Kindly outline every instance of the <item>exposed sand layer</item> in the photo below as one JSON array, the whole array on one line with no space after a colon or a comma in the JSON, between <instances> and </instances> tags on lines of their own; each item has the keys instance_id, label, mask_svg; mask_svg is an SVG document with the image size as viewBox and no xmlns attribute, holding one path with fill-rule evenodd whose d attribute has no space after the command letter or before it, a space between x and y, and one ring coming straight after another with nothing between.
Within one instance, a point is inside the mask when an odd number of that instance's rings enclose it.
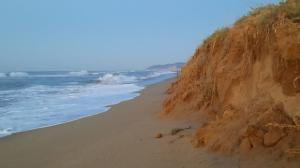
<instances>
[{"instance_id":1,"label":"exposed sand layer","mask_svg":"<svg viewBox=\"0 0 300 168\"><path fill-rule=\"evenodd\" d=\"M168 90L169 96L164 105L164 115L168 117L189 118L205 123L197 132L195 139L195 146L204 146L211 150L226 153L252 153L256 155L263 155L259 150L268 151L267 154L273 155L274 159L295 157L300 161L300 0L288 0L277 5L270 5L253 10L249 15L241 18L232 27L219 30L207 39L196 51L194 55L184 68L177 80Z\"/></svg>"}]
</instances>

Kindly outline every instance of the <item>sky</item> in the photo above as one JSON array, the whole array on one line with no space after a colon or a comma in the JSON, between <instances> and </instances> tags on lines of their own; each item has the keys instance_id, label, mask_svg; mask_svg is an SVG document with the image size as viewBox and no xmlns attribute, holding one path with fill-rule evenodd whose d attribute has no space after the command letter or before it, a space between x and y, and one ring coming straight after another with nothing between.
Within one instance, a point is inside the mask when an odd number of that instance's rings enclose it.
<instances>
[{"instance_id":1,"label":"sky","mask_svg":"<svg viewBox=\"0 0 300 168\"><path fill-rule=\"evenodd\" d=\"M0 0L0 72L22 71L87 70L128 70L141 69L153 65L187 61L205 38L219 28L232 25L236 19L248 13L250 9L264 4L278 2L277 0L160 0L37 0Z\"/></svg>"}]
</instances>

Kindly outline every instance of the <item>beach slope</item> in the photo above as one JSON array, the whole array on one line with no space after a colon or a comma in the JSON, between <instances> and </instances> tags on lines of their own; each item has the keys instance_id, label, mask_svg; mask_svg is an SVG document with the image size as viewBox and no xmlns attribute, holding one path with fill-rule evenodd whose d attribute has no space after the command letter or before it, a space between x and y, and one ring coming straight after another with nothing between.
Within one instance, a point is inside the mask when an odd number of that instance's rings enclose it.
<instances>
[{"instance_id":1,"label":"beach slope","mask_svg":"<svg viewBox=\"0 0 300 168\"><path fill-rule=\"evenodd\" d=\"M60 125L17 134L0 139L0 168L51 168L94 168L92 167L115 168L140 167L147 168L170 167L174 168L179 167L199 167L199 165L216 165L233 164L231 161L207 154L203 151L193 148L190 142L191 133L196 130L191 129L181 132L177 135L169 135L170 130L177 128L191 127L191 123L186 121L163 121L157 116L161 110L161 104L165 97L165 92L170 82L164 82L150 87L144 90L138 98L114 106L107 112L68 123ZM162 133L163 137L159 139L155 138L157 133Z\"/></svg>"}]
</instances>

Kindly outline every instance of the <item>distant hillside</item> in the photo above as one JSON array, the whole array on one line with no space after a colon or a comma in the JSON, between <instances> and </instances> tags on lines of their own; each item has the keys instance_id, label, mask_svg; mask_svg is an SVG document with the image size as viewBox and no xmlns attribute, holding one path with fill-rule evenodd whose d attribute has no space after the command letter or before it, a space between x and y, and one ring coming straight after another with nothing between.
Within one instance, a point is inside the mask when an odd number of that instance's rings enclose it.
<instances>
[{"instance_id":1,"label":"distant hillside","mask_svg":"<svg viewBox=\"0 0 300 168\"><path fill-rule=\"evenodd\" d=\"M163 71L179 71L185 63L173 63L171 64L159 65L155 65L148 68L147 68L148 70Z\"/></svg>"},{"instance_id":2,"label":"distant hillside","mask_svg":"<svg viewBox=\"0 0 300 168\"><path fill-rule=\"evenodd\" d=\"M193 141L195 146L203 146L214 151L229 153L252 152L256 151L265 152L277 159L287 156L300 155L300 149L300 0L286 0L278 4L270 5L255 9L248 15L241 18L231 27L221 29L217 31L203 42L189 62L185 65L176 81L168 90L169 95L164 104L164 115L171 118L178 117L185 117L199 122L202 126L197 132Z\"/></svg>"}]
</instances>

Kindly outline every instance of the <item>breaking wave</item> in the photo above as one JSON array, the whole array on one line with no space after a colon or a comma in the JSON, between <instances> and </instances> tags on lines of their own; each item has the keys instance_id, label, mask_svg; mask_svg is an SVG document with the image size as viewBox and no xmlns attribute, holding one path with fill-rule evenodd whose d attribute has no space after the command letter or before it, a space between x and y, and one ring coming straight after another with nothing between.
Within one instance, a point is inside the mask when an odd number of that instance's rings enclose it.
<instances>
[{"instance_id":1,"label":"breaking wave","mask_svg":"<svg viewBox=\"0 0 300 168\"><path fill-rule=\"evenodd\" d=\"M71 72L68 74L75 76L82 76L89 75L89 72L87 70L83 70L81 71L77 71Z\"/></svg>"},{"instance_id":2,"label":"breaking wave","mask_svg":"<svg viewBox=\"0 0 300 168\"><path fill-rule=\"evenodd\" d=\"M30 75L28 73L24 72L10 72L9 75L9 77L27 77Z\"/></svg>"},{"instance_id":3,"label":"breaking wave","mask_svg":"<svg viewBox=\"0 0 300 168\"><path fill-rule=\"evenodd\" d=\"M98 82L99 81L103 84L118 84L129 83L136 82L138 80L137 77L132 76L120 75L116 75L109 73L103 76L98 78Z\"/></svg>"}]
</instances>

